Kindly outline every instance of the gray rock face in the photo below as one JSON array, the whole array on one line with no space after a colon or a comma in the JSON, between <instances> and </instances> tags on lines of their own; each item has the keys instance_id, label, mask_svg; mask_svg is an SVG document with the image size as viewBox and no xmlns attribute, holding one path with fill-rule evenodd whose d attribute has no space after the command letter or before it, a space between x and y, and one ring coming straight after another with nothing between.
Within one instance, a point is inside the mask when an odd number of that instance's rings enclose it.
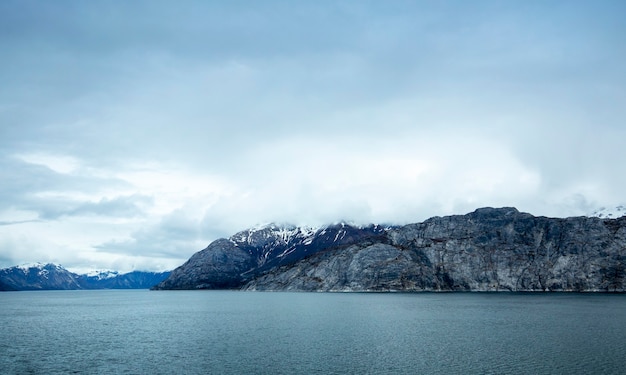
<instances>
[{"instance_id":1,"label":"gray rock face","mask_svg":"<svg viewBox=\"0 0 626 375\"><path fill-rule=\"evenodd\" d=\"M261 276L245 285L243 289L248 290L328 291L408 291L433 289L433 274L431 268L423 265L428 263L427 259L415 259L417 255L386 243L376 243L366 242L338 249L330 250L308 258L290 266L283 267Z\"/></svg>"},{"instance_id":2,"label":"gray rock face","mask_svg":"<svg viewBox=\"0 0 626 375\"><path fill-rule=\"evenodd\" d=\"M151 289L159 290L170 289L226 289L240 286L245 279L244 275L254 264L253 256L244 250L236 246L234 242L224 239L220 239L211 243L208 247L192 256L186 263L172 271L169 277Z\"/></svg>"},{"instance_id":3,"label":"gray rock face","mask_svg":"<svg viewBox=\"0 0 626 375\"><path fill-rule=\"evenodd\" d=\"M624 291L624 275L626 256L626 219L608 220L583 217L560 219L553 219L520 213L512 208L498 209L480 209L468 215L429 219L425 223L410 225L389 234L395 246L424 253L431 263L440 290L478 290L485 291L500 290L525 291Z\"/></svg>"},{"instance_id":4,"label":"gray rock face","mask_svg":"<svg viewBox=\"0 0 626 375\"><path fill-rule=\"evenodd\" d=\"M432 218L424 222L393 228L380 229L375 233L360 236L355 234L362 229L350 228L354 232L349 241L333 243L328 242L294 261L282 263L274 261L272 268L265 268L258 272L237 273L246 268L231 268L234 282L228 286L251 290L346 291L587 291L626 292L626 217L611 219L580 217L561 219L532 216L512 208L482 208L470 214ZM220 254L227 258L242 251L237 245ZM243 258L238 264L248 261L254 263L254 259ZM211 285L207 280L200 285Z\"/></svg>"}]
</instances>

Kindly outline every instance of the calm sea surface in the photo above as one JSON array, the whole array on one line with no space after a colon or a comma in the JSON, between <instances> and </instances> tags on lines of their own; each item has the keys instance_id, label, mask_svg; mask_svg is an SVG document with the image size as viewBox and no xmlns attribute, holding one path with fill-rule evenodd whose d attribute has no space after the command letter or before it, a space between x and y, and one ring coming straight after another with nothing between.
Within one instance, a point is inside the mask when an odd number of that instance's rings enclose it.
<instances>
[{"instance_id":1,"label":"calm sea surface","mask_svg":"<svg viewBox=\"0 0 626 375\"><path fill-rule=\"evenodd\" d=\"M147 291L102 290L98 291L0 292L0 374L84 373L89 374L494 374L626 374L626 295L556 294L433 294L283 293L208 291L151 292Z\"/></svg>"}]
</instances>

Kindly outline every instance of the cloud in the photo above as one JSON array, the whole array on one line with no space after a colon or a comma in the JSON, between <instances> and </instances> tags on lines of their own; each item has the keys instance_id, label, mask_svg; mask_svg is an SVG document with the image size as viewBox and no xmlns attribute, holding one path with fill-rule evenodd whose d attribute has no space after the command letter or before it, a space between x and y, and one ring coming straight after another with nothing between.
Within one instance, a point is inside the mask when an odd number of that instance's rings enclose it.
<instances>
[{"instance_id":1,"label":"cloud","mask_svg":"<svg viewBox=\"0 0 626 375\"><path fill-rule=\"evenodd\" d=\"M11 221L0 221L0 226L6 226L20 224L38 222L42 221L40 220L15 220Z\"/></svg>"},{"instance_id":2,"label":"cloud","mask_svg":"<svg viewBox=\"0 0 626 375\"><path fill-rule=\"evenodd\" d=\"M0 174L4 182L0 188L0 200L5 209L10 208L17 211L25 211L34 213L40 219L45 220L56 219L63 216L81 215L134 216L142 214L142 207L150 205L150 197L137 194L121 195L110 198L106 196L114 190L118 195L120 191L127 190L130 185L121 179L93 175L91 170L81 170L78 166L79 162L72 157L49 155L38 155L36 156L22 156L6 157L1 161L2 167Z\"/></svg>"},{"instance_id":3,"label":"cloud","mask_svg":"<svg viewBox=\"0 0 626 375\"><path fill-rule=\"evenodd\" d=\"M135 257L140 257L146 260L159 260L162 269L171 269L181 264L194 253L205 247L210 240L221 237L221 233L209 232L204 231L200 223L199 216L201 212L196 205L190 205L178 209L160 218L157 222L144 224L137 230L131 233L128 238L109 241L93 246L95 253L119 256L131 255Z\"/></svg>"},{"instance_id":4,"label":"cloud","mask_svg":"<svg viewBox=\"0 0 626 375\"><path fill-rule=\"evenodd\" d=\"M91 215L108 216L129 218L144 215L145 211L144 207L151 205L153 201L152 197L137 195L121 196L110 199L104 198L96 202L88 202L78 204L68 210L57 212L51 216L56 217L63 215L78 215L76 216Z\"/></svg>"},{"instance_id":5,"label":"cloud","mask_svg":"<svg viewBox=\"0 0 626 375\"><path fill-rule=\"evenodd\" d=\"M578 215L625 201L621 189L626 179L620 168L624 160L626 77L621 66L624 4L618 2L478 3L330 3L243 2L226 4L191 1L173 8L168 2L80 3L5 2L0 5L0 47L5 53L0 64L0 213L0 262L55 260L79 268L169 267L219 237L226 237L251 225L272 221L314 225L341 220L402 223L426 219L430 216L468 212L480 206L515 206L530 213L554 216Z\"/></svg>"}]
</instances>

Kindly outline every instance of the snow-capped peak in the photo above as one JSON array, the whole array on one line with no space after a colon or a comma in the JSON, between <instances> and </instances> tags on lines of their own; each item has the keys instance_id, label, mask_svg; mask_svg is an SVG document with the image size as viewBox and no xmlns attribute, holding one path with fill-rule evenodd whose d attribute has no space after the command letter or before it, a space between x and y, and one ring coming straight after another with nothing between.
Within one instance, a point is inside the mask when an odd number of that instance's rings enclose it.
<instances>
[{"instance_id":1,"label":"snow-capped peak","mask_svg":"<svg viewBox=\"0 0 626 375\"><path fill-rule=\"evenodd\" d=\"M314 227L306 226L299 227L291 224L282 224L270 223L268 224L259 225L237 233L230 238L231 241L237 244L250 244L253 242L267 240L271 238L277 238L286 243L290 242L291 239L296 238L310 237L317 232L318 228Z\"/></svg>"},{"instance_id":2,"label":"snow-capped peak","mask_svg":"<svg viewBox=\"0 0 626 375\"><path fill-rule=\"evenodd\" d=\"M24 263L19 265L15 267L20 269L26 273L30 271L32 268L37 269L40 271L45 269L46 268L62 269L63 268L59 265L48 263L35 262L31 263Z\"/></svg>"},{"instance_id":3,"label":"snow-capped peak","mask_svg":"<svg viewBox=\"0 0 626 375\"><path fill-rule=\"evenodd\" d=\"M15 266L15 267L20 269L24 271L24 272L28 272L31 268L36 268L41 269L46 265L44 264L39 262L36 262L32 263L26 263Z\"/></svg>"}]
</instances>

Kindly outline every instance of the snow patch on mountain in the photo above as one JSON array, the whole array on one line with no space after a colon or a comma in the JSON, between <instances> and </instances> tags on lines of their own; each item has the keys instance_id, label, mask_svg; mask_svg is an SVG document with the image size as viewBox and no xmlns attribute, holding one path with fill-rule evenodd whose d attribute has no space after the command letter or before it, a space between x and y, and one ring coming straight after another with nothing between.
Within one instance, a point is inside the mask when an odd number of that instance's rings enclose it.
<instances>
[{"instance_id":1,"label":"snow patch on mountain","mask_svg":"<svg viewBox=\"0 0 626 375\"><path fill-rule=\"evenodd\" d=\"M35 271L40 275L47 275L50 270L61 270L65 269L62 266L51 263L31 262L33 263L25 263L12 267L21 270L26 274Z\"/></svg>"},{"instance_id":2,"label":"snow patch on mountain","mask_svg":"<svg viewBox=\"0 0 626 375\"><path fill-rule=\"evenodd\" d=\"M237 233L230 237L230 241L236 245L252 245L260 240L277 240L285 244L289 243L296 239L303 240L312 237L317 233L318 229L317 227L307 226L298 227L290 224L282 224L270 223L257 226Z\"/></svg>"},{"instance_id":3,"label":"snow patch on mountain","mask_svg":"<svg viewBox=\"0 0 626 375\"><path fill-rule=\"evenodd\" d=\"M153 272L135 271L121 275L118 271L104 270L96 270L81 274L77 274L66 269L63 266L51 263L38 263L27 263L7 268L0 269L0 290L61 290L84 289L139 289L148 288L159 283L169 276L169 272Z\"/></svg>"},{"instance_id":4,"label":"snow patch on mountain","mask_svg":"<svg viewBox=\"0 0 626 375\"><path fill-rule=\"evenodd\" d=\"M93 270L84 274L84 276L97 278L97 280L103 280L113 278L118 276L119 272L111 270Z\"/></svg>"},{"instance_id":5,"label":"snow patch on mountain","mask_svg":"<svg viewBox=\"0 0 626 375\"><path fill-rule=\"evenodd\" d=\"M42 263L38 262L33 262L35 263L26 263L15 266L13 267L20 269L25 273L29 273L31 268L39 269L43 269L44 266L46 266Z\"/></svg>"},{"instance_id":6,"label":"snow patch on mountain","mask_svg":"<svg viewBox=\"0 0 626 375\"><path fill-rule=\"evenodd\" d=\"M588 216L594 217L603 218L618 218L626 215L626 205L618 205L614 207L602 207Z\"/></svg>"}]
</instances>

